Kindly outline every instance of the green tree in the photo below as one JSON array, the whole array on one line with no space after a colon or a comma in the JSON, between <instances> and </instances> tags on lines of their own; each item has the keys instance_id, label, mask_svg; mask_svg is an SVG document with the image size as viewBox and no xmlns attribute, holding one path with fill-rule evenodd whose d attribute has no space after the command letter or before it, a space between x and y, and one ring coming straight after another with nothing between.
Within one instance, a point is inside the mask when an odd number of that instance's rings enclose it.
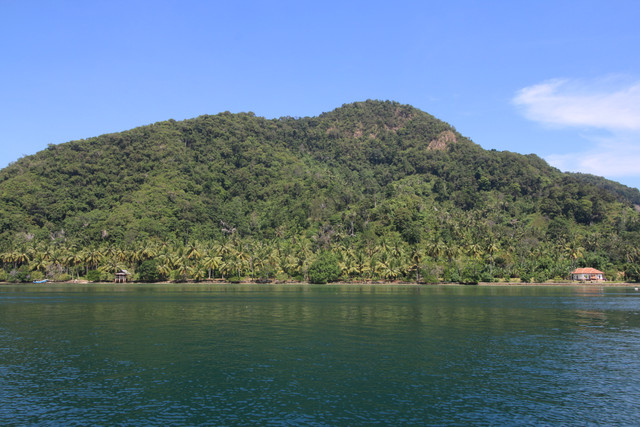
<instances>
[{"instance_id":1,"label":"green tree","mask_svg":"<svg viewBox=\"0 0 640 427\"><path fill-rule=\"evenodd\" d=\"M153 283L161 280L161 276L160 272L158 268L158 260L153 259L143 261L141 265L137 268L136 272L138 276L140 281L146 282Z\"/></svg>"},{"instance_id":2,"label":"green tree","mask_svg":"<svg viewBox=\"0 0 640 427\"><path fill-rule=\"evenodd\" d=\"M321 252L314 262L310 266L308 272L310 283L319 284L324 284L336 281L340 278L341 271L335 256L329 252Z\"/></svg>"}]
</instances>

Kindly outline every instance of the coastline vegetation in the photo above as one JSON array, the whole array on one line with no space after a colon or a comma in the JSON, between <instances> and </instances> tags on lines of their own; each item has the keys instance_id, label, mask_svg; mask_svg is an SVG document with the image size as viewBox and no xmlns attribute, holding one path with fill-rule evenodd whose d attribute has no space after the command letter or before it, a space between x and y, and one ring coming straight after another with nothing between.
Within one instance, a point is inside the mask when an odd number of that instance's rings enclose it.
<instances>
[{"instance_id":1,"label":"coastline vegetation","mask_svg":"<svg viewBox=\"0 0 640 427\"><path fill-rule=\"evenodd\" d=\"M118 133L57 145L21 159L0 171L0 281L66 280L113 281L114 272L123 269L132 273L131 279L143 281L201 281L209 279L275 281L391 281L476 283L515 278L524 281L565 280L575 267L595 267L612 280L640 281L640 191L603 178L557 171L537 156L483 149L448 125L413 107L386 101L368 101L346 105L317 117L265 119L250 113L224 113L177 122L170 120Z\"/></svg>"},{"instance_id":2,"label":"coastline vegetation","mask_svg":"<svg viewBox=\"0 0 640 427\"><path fill-rule=\"evenodd\" d=\"M126 270L131 273L129 280L144 282L199 282L219 279L230 282L249 281L255 282L290 281L321 283L340 281L348 282L395 281L426 283L454 282L467 283L513 281L542 283L549 280L560 282L567 280L568 272L578 266L598 266L609 280L638 281L637 268L640 263L640 250L630 253L625 275L605 258L588 253L583 248L570 245L556 247L544 245L520 249L502 246L488 240L483 246L471 242L462 246L445 245L442 241L426 242L411 245L401 240L390 241L382 240L374 244L347 238L339 240L328 249L317 250L317 241L307 238L276 239L266 241L234 236L224 241L194 242L187 243L151 241L135 247L125 248L112 245L85 248L56 244L38 244L11 251L0 253L0 281L26 282L48 278L53 281L87 280L91 282L112 282L116 271Z\"/></svg>"}]
</instances>

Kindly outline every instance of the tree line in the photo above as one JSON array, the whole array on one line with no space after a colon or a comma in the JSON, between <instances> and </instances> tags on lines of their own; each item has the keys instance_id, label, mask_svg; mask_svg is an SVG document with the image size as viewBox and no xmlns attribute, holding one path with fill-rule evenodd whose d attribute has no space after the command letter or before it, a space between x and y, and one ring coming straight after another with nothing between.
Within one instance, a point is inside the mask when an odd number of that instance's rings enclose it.
<instances>
[{"instance_id":1,"label":"tree line","mask_svg":"<svg viewBox=\"0 0 640 427\"><path fill-rule=\"evenodd\" d=\"M525 282L564 281L575 267L594 266L604 271L609 280L639 280L640 251L634 247L629 247L623 267L609 263L608 258L591 254L584 248L571 243L560 246L541 244L520 250L489 239L479 242L460 245L448 244L439 239L410 245L401 239L380 239L374 242L368 242L347 236L334 238L330 244L314 238L299 237L266 241L233 236L223 241L166 242L152 241L130 248L112 245L93 247L77 247L60 244L36 244L19 247L0 253L0 281L19 282L46 279L58 281L86 280L93 281L112 281L116 272L127 269L132 275L129 280L144 282L170 281L175 282L218 280L263 282L280 281L294 281L320 283L335 281L359 282L386 281L429 283L451 282L466 283L519 280Z\"/></svg>"}]
</instances>

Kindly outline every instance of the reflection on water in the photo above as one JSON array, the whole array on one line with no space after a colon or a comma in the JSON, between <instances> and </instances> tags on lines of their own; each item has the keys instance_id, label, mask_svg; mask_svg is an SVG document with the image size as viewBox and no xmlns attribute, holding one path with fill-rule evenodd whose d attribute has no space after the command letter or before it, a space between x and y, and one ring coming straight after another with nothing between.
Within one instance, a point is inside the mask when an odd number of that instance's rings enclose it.
<instances>
[{"instance_id":1,"label":"reflection on water","mask_svg":"<svg viewBox=\"0 0 640 427\"><path fill-rule=\"evenodd\" d=\"M640 352L640 295L627 289L609 288L406 286L209 285L0 287L0 421L4 423L157 424L270 424L343 425L366 424L558 424L611 423L634 424L640 415L640 376L633 367Z\"/></svg>"}]
</instances>

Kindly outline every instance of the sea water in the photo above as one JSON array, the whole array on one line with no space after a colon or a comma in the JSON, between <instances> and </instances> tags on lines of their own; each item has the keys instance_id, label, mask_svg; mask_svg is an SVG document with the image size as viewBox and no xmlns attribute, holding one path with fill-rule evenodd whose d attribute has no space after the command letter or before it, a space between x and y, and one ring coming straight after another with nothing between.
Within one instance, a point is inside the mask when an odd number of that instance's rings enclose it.
<instances>
[{"instance_id":1,"label":"sea water","mask_svg":"<svg viewBox=\"0 0 640 427\"><path fill-rule=\"evenodd\" d=\"M398 425L535 425L636 424L640 421L640 294L632 288L565 287L390 286L336 285L64 285L0 286L0 423L19 425Z\"/></svg>"}]
</instances>

